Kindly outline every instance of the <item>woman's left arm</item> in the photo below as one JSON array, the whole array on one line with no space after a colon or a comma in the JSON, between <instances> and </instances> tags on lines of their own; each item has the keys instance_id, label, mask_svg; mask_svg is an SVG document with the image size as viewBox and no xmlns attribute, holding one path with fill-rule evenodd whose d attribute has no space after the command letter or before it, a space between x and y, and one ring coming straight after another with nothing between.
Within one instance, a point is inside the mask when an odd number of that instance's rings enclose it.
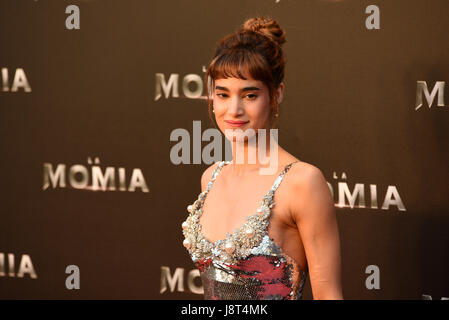
<instances>
[{"instance_id":1,"label":"woman's left arm","mask_svg":"<svg viewBox=\"0 0 449 320\"><path fill-rule=\"evenodd\" d=\"M308 165L306 169L299 171L293 184L293 192L290 203L290 210L293 218L298 228L304 247L306 255L312 291L313 295L313 299L343 299L341 280L341 267L340 244L339 234L335 211L335 207L329 187L321 171L316 167L312 165Z\"/></svg>"}]
</instances>

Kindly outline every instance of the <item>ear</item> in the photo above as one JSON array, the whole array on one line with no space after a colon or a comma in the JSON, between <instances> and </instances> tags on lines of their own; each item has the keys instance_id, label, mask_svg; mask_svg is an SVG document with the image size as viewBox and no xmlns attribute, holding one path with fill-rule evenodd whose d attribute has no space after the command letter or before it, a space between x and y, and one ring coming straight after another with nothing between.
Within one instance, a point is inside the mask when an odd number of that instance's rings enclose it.
<instances>
[{"instance_id":1,"label":"ear","mask_svg":"<svg viewBox=\"0 0 449 320\"><path fill-rule=\"evenodd\" d=\"M279 105L282 102L284 94L284 82L281 82L277 90L277 99Z\"/></svg>"}]
</instances>

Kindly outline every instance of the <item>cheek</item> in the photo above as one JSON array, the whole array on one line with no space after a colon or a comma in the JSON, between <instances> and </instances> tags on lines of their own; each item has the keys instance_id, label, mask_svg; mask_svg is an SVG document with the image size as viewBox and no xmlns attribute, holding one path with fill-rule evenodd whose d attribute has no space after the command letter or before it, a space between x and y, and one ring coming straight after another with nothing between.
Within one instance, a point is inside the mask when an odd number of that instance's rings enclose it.
<instances>
[{"instance_id":1,"label":"cheek","mask_svg":"<svg viewBox=\"0 0 449 320\"><path fill-rule=\"evenodd\" d=\"M227 110L225 106L223 105L218 104L214 105L214 109L213 107L215 117L217 120L221 118L226 114L226 110Z\"/></svg>"},{"instance_id":2,"label":"cheek","mask_svg":"<svg viewBox=\"0 0 449 320\"><path fill-rule=\"evenodd\" d=\"M252 104L251 106L247 108L247 112L249 116L255 120L265 121L268 116L269 118L270 110L269 100L264 99L260 99L257 103Z\"/></svg>"},{"instance_id":3,"label":"cheek","mask_svg":"<svg viewBox=\"0 0 449 320\"><path fill-rule=\"evenodd\" d=\"M221 113L226 110L226 103L223 101L218 97L214 97L213 102L212 100L212 105L213 105L212 109L215 110L215 113Z\"/></svg>"}]
</instances>

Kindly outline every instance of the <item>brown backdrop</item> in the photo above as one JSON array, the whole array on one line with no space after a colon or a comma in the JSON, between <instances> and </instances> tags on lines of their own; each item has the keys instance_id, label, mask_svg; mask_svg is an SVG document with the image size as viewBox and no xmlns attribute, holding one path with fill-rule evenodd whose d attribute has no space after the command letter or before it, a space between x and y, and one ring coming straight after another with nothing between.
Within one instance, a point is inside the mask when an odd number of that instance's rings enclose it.
<instances>
[{"instance_id":1,"label":"brown backdrop","mask_svg":"<svg viewBox=\"0 0 449 320\"><path fill-rule=\"evenodd\" d=\"M248 17L260 14L273 16L287 32L286 96L280 108L279 143L295 156L320 168L333 190L341 237L344 298L349 299L422 299L424 294L436 299L449 296L449 236L449 155L448 56L449 2L445 0L343 1L306 0L189 1L102 0L80 1L24 1L0 0L0 7L0 113L1 147L0 298L125 299L202 299L195 289L201 284L182 242L181 223L187 215L186 207L195 200L200 191L200 175L209 164L173 164L170 158L170 150L177 142L169 140L173 129L184 128L192 134L194 120L201 121L201 131L213 126L208 119L205 99L189 95L198 88L193 75L202 77L220 38L236 29ZM380 30L367 30L365 8L373 4L380 8ZM80 270L80 290L66 289L66 268L75 264ZM80 11L80 29L66 29L66 8L76 4ZM439 89L430 107L423 93L423 105L416 110L417 98L422 90L418 81L425 81L430 94L435 87ZM380 288L366 288L367 266L378 266ZM114 176L105 190L92 188L98 172ZM166 96L159 80L171 78L178 84L178 97L173 86ZM309 280L304 290L304 299L312 299ZM385 199L397 199L401 201L382 208ZM351 205L350 194L356 194L363 190ZM438 106L438 93L444 98L443 106Z\"/></svg>"}]
</instances>

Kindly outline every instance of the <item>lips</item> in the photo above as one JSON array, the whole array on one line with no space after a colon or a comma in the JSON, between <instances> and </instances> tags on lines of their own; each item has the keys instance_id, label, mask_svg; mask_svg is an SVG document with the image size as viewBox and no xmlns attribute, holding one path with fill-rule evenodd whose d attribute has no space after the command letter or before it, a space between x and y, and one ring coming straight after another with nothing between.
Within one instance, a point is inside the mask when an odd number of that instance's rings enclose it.
<instances>
[{"instance_id":1,"label":"lips","mask_svg":"<svg viewBox=\"0 0 449 320\"><path fill-rule=\"evenodd\" d=\"M230 120L225 120L226 123L233 127L238 127L242 126L247 123L250 121L242 121L238 120L240 121Z\"/></svg>"}]
</instances>

